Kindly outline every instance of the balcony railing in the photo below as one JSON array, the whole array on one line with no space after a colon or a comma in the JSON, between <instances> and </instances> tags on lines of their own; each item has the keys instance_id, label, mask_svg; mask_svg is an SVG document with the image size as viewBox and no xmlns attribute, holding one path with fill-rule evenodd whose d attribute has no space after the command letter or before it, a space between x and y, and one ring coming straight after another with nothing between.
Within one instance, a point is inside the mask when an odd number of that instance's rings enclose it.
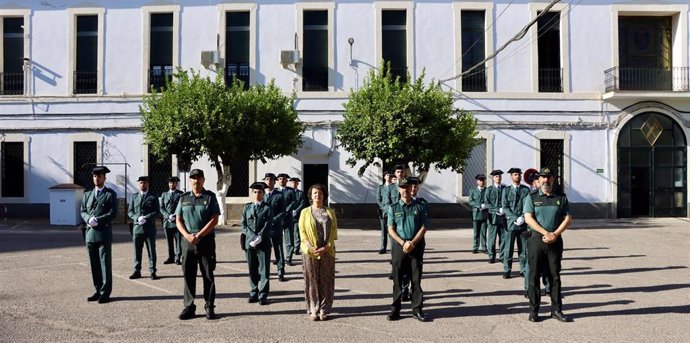
<instances>
[{"instance_id":1,"label":"balcony railing","mask_svg":"<svg viewBox=\"0 0 690 343\"><path fill-rule=\"evenodd\" d=\"M605 82L606 92L621 91L662 91L685 92L690 91L690 68L686 67L662 68L626 68L614 67L605 71Z\"/></svg>"},{"instance_id":2,"label":"balcony railing","mask_svg":"<svg viewBox=\"0 0 690 343\"><path fill-rule=\"evenodd\" d=\"M149 89L153 88L154 90L159 91L165 90L166 83L172 81L173 70L173 66L152 66L149 72Z\"/></svg>"},{"instance_id":3,"label":"balcony railing","mask_svg":"<svg viewBox=\"0 0 690 343\"><path fill-rule=\"evenodd\" d=\"M462 92L487 92L486 79L486 69L480 69L478 70L474 70L465 75L462 76Z\"/></svg>"},{"instance_id":4,"label":"balcony railing","mask_svg":"<svg viewBox=\"0 0 690 343\"><path fill-rule=\"evenodd\" d=\"M74 71L74 77L73 94L93 94L97 93L98 85L98 71Z\"/></svg>"},{"instance_id":5,"label":"balcony railing","mask_svg":"<svg viewBox=\"0 0 690 343\"><path fill-rule=\"evenodd\" d=\"M328 67L310 67L304 66L302 70L303 79L302 86L302 90L307 92L312 91L328 91Z\"/></svg>"},{"instance_id":6,"label":"balcony railing","mask_svg":"<svg viewBox=\"0 0 690 343\"><path fill-rule=\"evenodd\" d=\"M0 73L0 95L24 95L24 72L18 73Z\"/></svg>"},{"instance_id":7,"label":"balcony railing","mask_svg":"<svg viewBox=\"0 0 690 343\"><path fill-rule=\"evenodd\" d=\"M538 68L538 92L563 92L563 73L562 68Z\"/></svg>"},{"instance_id":8,"label":"balcony railing","mask_svg":"<svg viewBox=\"0 0 690 343\"><path fill-rule=\"evenodd\" d=\"M243 87L246 91L249 87L249 77L250 71L248 63L230 63L226 65L225 80L226 85L230 86L235 78L243 82Z\"/></svg>"}]
</instances>

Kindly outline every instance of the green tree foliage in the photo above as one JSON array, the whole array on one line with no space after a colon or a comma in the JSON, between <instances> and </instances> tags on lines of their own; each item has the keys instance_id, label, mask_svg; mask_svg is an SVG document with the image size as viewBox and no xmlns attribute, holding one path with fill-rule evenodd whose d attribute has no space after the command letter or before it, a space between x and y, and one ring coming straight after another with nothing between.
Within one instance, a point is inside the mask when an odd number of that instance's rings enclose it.
<instances>
[{"instance_id":1,"label":"green tree foliage","mask_svg":"<svg viewBox=\"0 0 690 343\"><path fill-rule=\"evenodd\" d=\"M345 106L344 122L338 127L338 138L341 146L353 155L345 162L353 168L359 160L364 162L357 172L361 176L370 164L378 165L377 157L387 164L412 162L419 171L428 171L432 163L436 170L449 169L461 172L473 146L477 144L476 121L472 114L455 108L451 94L442 90L438 84L433 81L426 86L423 81L424 74L412 82L402 82L398 79L394 80L385 67L378 71L371 70L360 90L352 91Z\"/></svg>"},{"instance_id":2,"label":"green tree foliage","mask_svg":"<svg viewBox=\"0 0 690 343\"><path fill-rule=\"evenodd\" d=\"M205 155L209 157L218 174L217 190L224 191L230 178L229 166L232 161L240 161L273 159L294 153L302 143L301 136L304 130L304 124L299 121L294 105L295 96L288 97L272 82L267 85L253 84L245 91L241 82L237 80L228 87L220 75L213 80L207 77L200 76L198 72L178 69L173 76L172 80L162 92L152 91L150 95L145 96L140 107L145 138L151 152L160 157L175 154L181 163L188 165Z\"/></svg>"}]
</instances>

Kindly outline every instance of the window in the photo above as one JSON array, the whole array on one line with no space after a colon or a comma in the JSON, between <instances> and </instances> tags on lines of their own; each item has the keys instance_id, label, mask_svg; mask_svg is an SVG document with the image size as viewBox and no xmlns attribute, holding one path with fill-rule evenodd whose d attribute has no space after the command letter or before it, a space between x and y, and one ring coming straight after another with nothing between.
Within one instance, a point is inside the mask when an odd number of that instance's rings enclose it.
<instances>
[{"instance_id":1,"label":"window","mask_svg":"<svg viewBox=\"0 0 690 343\"><path fill-rule=\"evenodd\" d=\"M240 12L226 12L226 24L225 53L226 59L225 78L226 84L230 85L235 78L244 83L244 89L248 89L250 80L249 78L250 38L250 11L242 11Z\"/></svg>"},{"instance_id":2,"label":"window","mask_svg":"<svg viewBox=\"0 0 690 343\"><path fill-rule=\"evenodd\" d=\"M462 55L462 70L463 72L471 68L481 62L485 59L485 11L481 10L461 10L461 17ZM485 66L480 66L462 77L462 90L473 92L486 92L487 88L486 81L486 71Z\"/></svg>"},{"instance_id":3,"label":"window","mask_svg":"<svg viewBox=\"0 0 690 343\"><path fill-rule=\"evenodd\" d=\"M537 40L538 50L538 88L539 92L563 92L563 71L561 67L560 16L560 12L547 12L537 20L537 28L538 36Z\"/></svg>"},{"instance_id":4,"label":"window","mask_svg":"<svg viewBox=\"0 0 690 343\"><path fill-rule=\"evenodd\" d=\"M73 151L73 159L74 183L86 188L87 189L93 188L93 184L91 170L97 163L97 142L74 142Z\"/></svg>"},{"instance_id":5,"label":"window","mask_svg":"<svg viewBox=\"0 0 690 343\"><path fill-rule=\"evenodd\" d=\"M1 161L1 173L2 197L25 197L24 184L24 142L2 142L0 147Z\"/></svg>"},{"instance_id":6,"label":"window","mask_svg":"<svg viewBox=\"0 0 690 343\"><path fill-rule=\"evenodd\" d=\"M393 78L399 77L401 81L405 81L407 77L407 31L406 33L407 15L406 10L382 10L381 16L382 28L382 58L384 62L390 64L390 72Z\"/></svg>"},{"instance_id":7,"label":"window","mask_svg":"<svg viewBox=\"0 0 690 343\"><path fill-rule=\"evenodd\" d=\"M172 156L167 156L161 159L150 152L148 154L148 175L150 179L149 190L157 196L159 196L168 190L168 179L171 175L172 171Z\"/></svg>"},{"instance_id":8,"label":"window","mask_svg":"<svg viewBox=\"0 0 690 343\"><path fill-rule=\"evenodd\" d=\"M672 17L657 17L626 16L618 18L619 34L619 51L618 51L620 66L618 73L619 90L638 90L671 91L673 87L673 77L674 71L672 57ZM681 76L682 81L686 90L688 83L688 68L676 68L676 74Z\"/></svg>"},{"instance_id":9,"label":"window","mask_svg":"<svg viewBox=\"0 0 690 343\"><path fill-rule=\"evenodd\" d=\"M540 139L540 160L541 164L540 168L545 167L549 167L551 170L556 172L556 183L559 185L563 185L564 166L564 141L561 139Z\"/></svg>"},{"instance_id":10,"label":"window","mask_svg":"<svg viewBox=\"0 0 690 343\"><path fill-rule=\"evenodd\" d=\"M474 187L476 187L476 183L475 176L478 174L482 174L486 173L487 167L487 139L481 139L480 144L474 146L468 159L463 173L462 182L462 196L469 196L470 190Z\"/></svg>"},{"instance_id":11,"label":"window","mask_svg":"<svg viewBox=\"0 0 690 343\"><path fill-rule=\"evenodd\" d=\"M303 14L303 41L302 91L328 91L328 76L329 72L328 61L328 10L305 10Z\"/></svg>"},{"instance_id":12,"label":"window","mask_svg":"<svg viewBox=\"0 0 690 343\"><path fill-rule=\"evenodd\" d=\"M3 17L3 60L2 73L0 73L0 95L20 95L24 94L24 49L24 17Z\"/></svg>"},{"instance_id":13,"label":"window","mask_svg":"<svg viewBox=\"0 0 690 343\"><path fill-rule=\"evenodd\" d=\"M76 67L74 73L74 83L73 90L74 94L97 94L98 86L98 15L78 15L76 19Z\"/></svg>"},{"instance_id":14,"label":"window","mask_svg":"<svg viewBox=\"0 0 690 343\"><path fill-rule=\"evenodd\" d=\"M232 160L230 163L231 183L227 190L226 195L228 197L245 197L249 196L249 161L244 161Z\"/></svg>"},{"instance_id":15,"label":"window","mask_svg":"<svg viewBox=\"0 0 690 343\"><path fill-rule=\"evenodd\" d=\"M150 39L149 62L149 89L162 90L171 79L173 72L173 13L150 13Z\"/></svg>"}]
</instances>

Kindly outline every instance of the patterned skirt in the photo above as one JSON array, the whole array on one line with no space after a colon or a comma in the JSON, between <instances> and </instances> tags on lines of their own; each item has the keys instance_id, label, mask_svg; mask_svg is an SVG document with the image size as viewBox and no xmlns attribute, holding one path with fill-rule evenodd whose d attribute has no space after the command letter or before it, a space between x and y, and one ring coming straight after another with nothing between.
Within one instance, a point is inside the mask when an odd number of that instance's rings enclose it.
<instances>
[{"instance_id":1,"label":"patterned skirt","mask_svg":"<svg viewBox=\"0 0 690 343\"><path fill-rule=\"evenodd\" d=\"M319 259L311 257L306 254L302 254L304 279L305 283L305 296L307 313L316 315L323 314L330 314L334 297L335 265L335 258L326 253Z\"/></svg>"}]
</instances>

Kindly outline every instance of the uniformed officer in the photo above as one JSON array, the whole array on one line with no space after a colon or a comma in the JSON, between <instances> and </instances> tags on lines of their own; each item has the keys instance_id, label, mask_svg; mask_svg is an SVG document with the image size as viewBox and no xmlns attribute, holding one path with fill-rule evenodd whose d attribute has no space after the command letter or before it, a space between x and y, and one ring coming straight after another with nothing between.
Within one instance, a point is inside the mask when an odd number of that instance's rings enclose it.
<instances>
[{"instance_id":1,"label":"uniformed officer","mask_svg":"<svg viewBox=\"0 0 690 343\"><path fill-rule=\"evenodd\" d=\"M133 194L131 202L128 208L128 216L133 222L133 229L132 234L134 250L134 272L128 277L131 279L141 278L142 250L145 243L148 253L150 277L153 280L157 280L156 269L156 249L155 245L156 231L155 221L159 213L159 205L158 198L149 191L149 180L148 176L141 176L137 179L140 192Z\"/></svg>"},{"instance_id":2,"label":"uniformed officer","mask_svg":"<svg viewBox=\"0 0 690 343\"><path fill-rule=\"evenodd\" d=\"M270 275L271 231L273 224L273 213L270 206L263 203L264 195L264 190L269 186L263 182L256 182L250 185L252 202L245 204L243 209L241 218L242 242L242 248L245 252L248 266L250 281L250 289L248 302L252 303L259 302L261 306L268 304L268 295L270 287L269 279Z\"/></svg>"},{"instance_id":3,"label":"uniformed officer","mask_svg":"<svg viewBox=\"0 0 690 343\"><path fill-rule=\"evenodd\" d=\"M214 230L221 212L215 193L204 189L204 172L199 169L192 169L189 174L191 191L185 193L181 196L175 212L177 228L183 237L182 244L182 268L184 276L184 293L183 302L185 306L178 319L186 320L194 317L196 308L194 301L196 293L196 286L197 266L201 271L206 314L206 319L216 319L214 308L216 289L213 273L216 265L215 238Z\"/></svg>"},{"instance_id":4,"label":"uniformed officer","mask_svg":"<svg viewBox=\"0 0 690 343\"><path fill-rule=\"evenodd\" d=\"M475 176L477 187L470 190L469 199L469 204L472 210L473 230L473 243L472 252L475 254L479 252L486 252L486 231L488 216L488 209L486 197L486 188L485 186L486 178L484 174L479 174Z\"/></svg>"},{"instance_id":5,"label":"uniformed officer","mask_svg":"<svg viewBox=\"0 0 690 343\"><path fill-rule=\"evenodd\" d=\"M539 176L537 172L531 174L527 181L530 186L530 195L536 193L540 190L541 186L539 180ZM541 292L542 296L550 293L550 284L546 273L542 273L541 276L544 287ZM525 287L525 298L528 298L528 288L529 278L525 278L524 289ZM552 185L552 193L559 193L562 192L556 189L555 185ZM527 249L526 256L528 263L527 265L529 270L529 249Z\"/></svg>"},{"instance_id":6,"label":"uniformed officer","mask_svg":"<svg viewBox=\"0 0 690 343\"><path fill-rule=\"evenodd\" d=\"M297 205L293 207L291 215L292 215L293 225L293 238L294 236L293 246L295 247L294 252L295 255L301 255L300 244L301 246L301 240L299 232L299 219L301 211L305 208L309 206L306 195L303 191L299 189L299 185L302 180L297 177L293 177L289 179L289 187L292 188L295 194L295 202Z\"/></svg>"},{"instance_id":7,"label":"uniformed officer","mask_svg":"<svg viewBox=\"0 0 690 343\"><path fill-rule=\"evenodd\" d=\"M531 230L531 235L527 243L530 271L529 276L529 296L530 308L529 321L536 322L540 320L538 313L540 303L539 278L540 274L546 274L551 286L550 294L551 300L551 317L563 322L568 322L572 320L563 314L562 309L561 283L560 276L563 245L562 234L569 226L571 222L571 216L569 212L569 203L567 197L564 193L554 193L553 189L555 176L549 167L543 167L538 174L541 187L539 191L531 194L525 199L524 206L525 219Z\"/></svg>"},{"instance_id":8,"label":"uniformed officer","mask_svg":"<svg viewBox=\"0 0 690 343\"><path fill-rule=\"evenodd\" d=\"M168 179L169 191L162 194L160 198L160 212L163 217L162 225L164 229L168 247L168 258L162 263L167 264L175 263L181 266L181 241L182 237L176 227L176 218L175 211L180 198L183 192L177 189L178 184L180 180L177 176L173 176Z\"/></svg>"},{"instance_id":9,"label":"uniformed officer","mask_svg":"<svg viewBox=\"0 0 690 343\"><path fill-rule=\"evenodd\" d=\"M285 173L281 173L277 175L277 188L282 194L285 207L285 213L283 217L283 221L281 224L283 231L283 239L285 246L284 254L285 264L293 266L292 259L295 251L299 251L299 244L295 244L294 224L292 212L296 207L300 205L296 200L294 189L286 185L291 177Z\"/></svg>"},{"instance_id":10,"label":"uniformed officer","mask_svg":"<svg viewBox=\"0 0 690 343\"><path fill-rule=\"evenodd\" d=\"M284 274L284 265L283 234L282 221L285 214L285 205L283 197L280 191L275 188L276 178L275 174L271 173L265 173L264 181L267 185L266 194L263 200L271 209L274 216L271 231L271 240L276 260L278 279L282 282L286 281Z\"/></svg>"},{"instance_id":11,"label":"uniformed officer","mask_svg":"<svg viewBox=\"0 0 690 343\"><path fill-rule=\"evenodd\" d=\"M80 213L81 217L86 224L85 242L89 256L92 277L95 293L86 300L102 303L109 302L112 289L112 220L116 217L118 210L117 194L111 189L105 186L106 174L110 172L106 166L97 166L92 169L92 176L94 187L91 191L84 193L82 200Z\"/></svg>"},{"instance_id":12,"label":"uniformed officer","mask_svg":"<svg viewBox=\"0 0 690 343\"><path fill-rule=\"evenodd\" d=\"M396 182L391 184L387 187L387 191L384 198L384 206L387 212L393 204L397 204L400 200L400 194L398 185L397 181L407 177L405 167L405 165L401 164L397 164L394 168L394 173L392 179L396 179ZM409 292L409 271L403 271L402 274L403 279L402 298L403 301L409 301L411 300ZM393 279L392 271L388 279Z\"/></svg>"},{"instance_id":13,"label":"uniformed officer","mask_svg":"<svg viewBox=\"0 0 690 343\"><path fill-rule=\"evenodd\" d=\"M514 248L517 240L517 244L521 276L523 276L527 267L526 258L526 238L524 234L527 228L523 216L523 204L524 200L529 194L529 188L520 183L522 173L520 168L511 168L508 172L511 177L512 184L502 192L502 207L506 216L507 228L504 238L505 243L503 253L502 251L504 269L503 278L508 279L511 277Z\"/></svg>"},{"instance_id":14,"label":"uniformed officer","mask_svg":"<svg viewBox=\"0 0 690 343\"><path fill-rule=\"evenodd\" d=\"M388 212L388 231L393 241L392 248L392 260L394 285L393 290L393 302L391 308L391 312L386 318L391 321L400 319L400 314L402 295L403 274L406 270L410 270L410 274L412 294L412 309L414 318L423 322L428 321L423 312L423 291L421 285L423 258L425 243L424 235L427 229L427 220L428 216L423 205L412 200L411 191L411 184L407 178L399 178L398 183L400 198L398 203L391 205Z\"/></svg>"},{"instance_id":15,"label":"uniformed officer","mask_svg":"<svg viewBox=\"0 0 690 343\"><path fill-rule=\"evenodd\" d=\"M380 224L381 234L380 247L379 254L385 254L387 251L388 240L388 236L386 222L386 203L384 199L387 195L388 188L392 183L392 176L390 171L386 170L383 174L383 183L377 186L377 193L378 215Z\"/></svg>"},{"instance_id":16,"label":"uniformed officer","mask_svg":"<svg viewBox=\"0 0 690 343\"><path fill-rule=\"evenodd\" d=\"M488 225L487 247L488 251L489 263L492 264L496 262L496 240L498 237L499 243L499 253L503 251L505 240L501 239L504 234L506 224L505 217L501 203L502 199L502 192L505 187L501 182L503 172L500 170L493 170L490 174L492 178L492 185L487 188L486 200L489 214Z\"/></svg>"},{"instance_id":17,"label":"uniformed officer","mask_svg":"<svg viewBox=\"0 0 690 343\"><path fill-rule=\"evenodd\" d=\"M412 176L414 177L407 177L408 181L411 185L411 194L413 201L424 206L425 212L429 216L428 202L425 198L421 197L418 196L419 189L422 182L420 181L422 180L417 177Z\"/></svg>"}]
</instances>

